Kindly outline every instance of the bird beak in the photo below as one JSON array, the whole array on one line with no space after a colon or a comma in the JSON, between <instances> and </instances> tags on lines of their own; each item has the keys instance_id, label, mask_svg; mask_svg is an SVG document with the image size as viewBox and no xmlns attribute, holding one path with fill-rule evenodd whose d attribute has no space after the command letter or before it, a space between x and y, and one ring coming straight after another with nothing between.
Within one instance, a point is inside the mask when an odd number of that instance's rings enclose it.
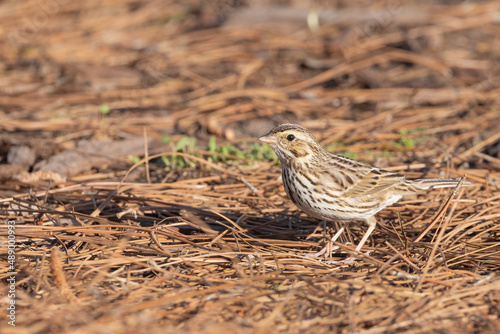
<instances>
[{"instance_id":1,"label":"bird beak","mask_svg":"<svg viewBox=\"0 0 500 334\"><path fill-rule=\"evenodd\" d=\"M275 136L269 133L257 139L263 142L271 145L275 145L277 144L277 140Z\"/></svg>"}]
</instances>

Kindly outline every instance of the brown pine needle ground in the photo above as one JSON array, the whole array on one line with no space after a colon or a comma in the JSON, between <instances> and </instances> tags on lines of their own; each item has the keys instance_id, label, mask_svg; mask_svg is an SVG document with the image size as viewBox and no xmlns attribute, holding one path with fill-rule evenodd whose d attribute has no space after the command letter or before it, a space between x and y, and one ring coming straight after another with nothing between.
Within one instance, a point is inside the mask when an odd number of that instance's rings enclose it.
<instances>
[{"instance_id":1,"label":"brown pine needle ground","mask_svg":"<svg viewBox=\"0 0 500 334\"><path fill-rule=\"evenodd\" d=\"M128 1L48 2L30 0L0 2L0 119L1 136L0 241L0 333L18 333L496 333L500 332L500 102L498 1L450 5L426 1L395 4L376 0L369 8L360 1L332 5L303 2L262 1L261 6L220 1ZM298 211L286 197L277 164L265 147L255 148L255 138L281 122L297 122L311 129L328 149L377 166L406 174L410 178L465 177L476 186L434 190L422 195L405 198L376 215L379 223L363 250L372 252L352 265L331 264L305 255L317 252L340 226L338 222L322 223ZM338 244L342 251L331 254L333 261L350 256L367 226L353 223ZM15 264L10 268L8 242L12 229L15 225ZM16 300L15 328L7 322L11 300ZM211 136L216 137L217 151L210 147ZM13 288L7 280L15 275ZM15 288L15 299L8 295Z\"/></svg>"}]
</instances>

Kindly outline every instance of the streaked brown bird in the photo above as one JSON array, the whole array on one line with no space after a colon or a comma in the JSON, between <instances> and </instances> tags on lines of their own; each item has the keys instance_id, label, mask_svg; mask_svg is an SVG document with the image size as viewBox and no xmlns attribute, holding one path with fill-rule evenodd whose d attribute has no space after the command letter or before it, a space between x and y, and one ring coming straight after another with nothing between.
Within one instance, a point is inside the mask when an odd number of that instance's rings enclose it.
<instances>
[{"instance_id":1,"label":"streaked brown bird","mask_svg":"<svg viewBox=\"0 0 500 334\"><path fill-rule=\"evenodd\" d=\"M269 144L280 159L282 168L282 177L285 190L289 197L296 206L311 216L327 221L335 220L343 222L358 221L364 221L368 224L368 228L354 251L359 252L376 226L375 214L386 207L398 201L402 196L414 194L431 189L457 186L461 179L423 179L409 180L403 175L367 165L340 155L326 151L313 135L304 127L294 124L280 124L258 140ZM332 245L344 230L345 224L334 236L324 249L314 256L324 255L332 249ZM355 259L351 257L343 261L347 264ZM472 185L465 181L463 185Z\"/></svg>"}]
</instances>

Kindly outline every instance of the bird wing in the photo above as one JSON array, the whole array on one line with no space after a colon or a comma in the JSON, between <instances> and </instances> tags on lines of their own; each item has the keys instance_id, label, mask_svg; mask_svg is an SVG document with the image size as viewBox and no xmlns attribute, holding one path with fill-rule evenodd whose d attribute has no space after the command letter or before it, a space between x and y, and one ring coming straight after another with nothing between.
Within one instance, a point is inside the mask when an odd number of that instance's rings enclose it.
<instances>
[{"instance_id":1,"label":"bird wing","mask_svg":"<svg viewBox=\"0 0 500 334\"><path fill-rule=\"evenodd\" d=\"M325 176L322 181L325 186L331 190L338 192L341 197L348 198L352 198L371 195L382 192L398 184L401 184L406 178L406 176L363 164L359 162L337 154L331 154L328 160L328 168L320 174Z\"/></svg>"},{"instance_id":2,"label":"bird wing","mask_svg":"<svg viewBox=\"0 0 500 334\"><path fill-rule=\"evenodd\" d=\"M382 192L404 181L407 176L375 168L373 168L365 174L358 173L355 181L353 185L346 188L342 196L349 198L372 195Z\"/></svg>"}]
</instances>

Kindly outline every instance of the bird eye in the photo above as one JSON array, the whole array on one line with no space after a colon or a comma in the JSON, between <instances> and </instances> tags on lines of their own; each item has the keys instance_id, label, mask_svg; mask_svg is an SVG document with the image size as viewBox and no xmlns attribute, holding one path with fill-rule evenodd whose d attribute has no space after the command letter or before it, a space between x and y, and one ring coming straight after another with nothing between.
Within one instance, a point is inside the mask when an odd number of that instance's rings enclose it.
<instances>
[{"instance_id":1,"label":"bird eye","mask_svg":"<svg viewBox=\"0 0 500 334\"><path fill-rule=\"evenodd\" d=\"M295 138L296 137L292 134L290 134L286 137L288 141L293 141Z\"/></svg>"}]
</instances>

